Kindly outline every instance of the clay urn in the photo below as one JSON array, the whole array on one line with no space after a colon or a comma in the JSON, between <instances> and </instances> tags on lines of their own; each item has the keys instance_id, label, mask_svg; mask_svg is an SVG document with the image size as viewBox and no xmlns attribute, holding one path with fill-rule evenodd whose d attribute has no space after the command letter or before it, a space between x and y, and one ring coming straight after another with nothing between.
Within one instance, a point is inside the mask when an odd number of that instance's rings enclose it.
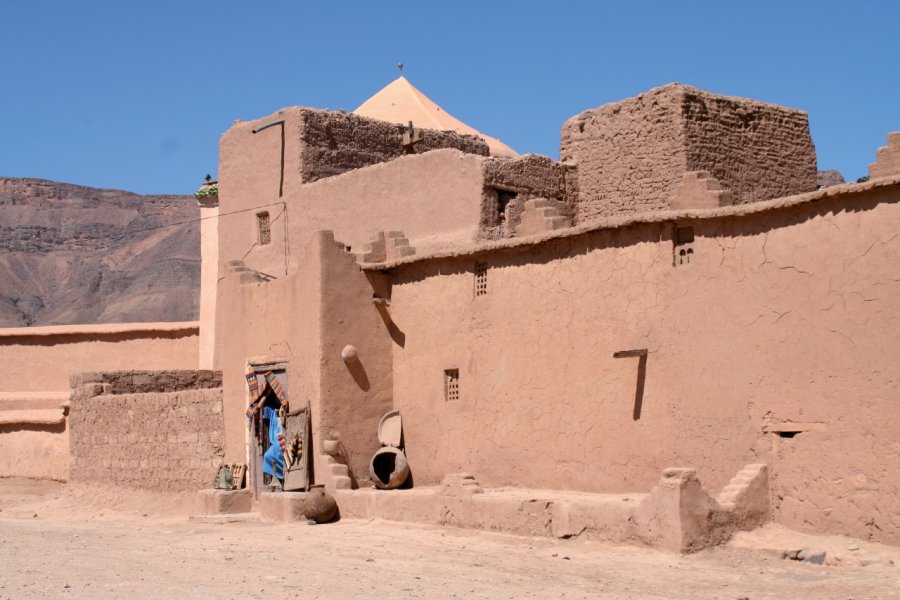
<instances>
[{"instance_id":1,"label":"clay urn","mask_svg":"<svg viewBox=\"0 0 900 600\"><path fill-rule=\"evenodd\" d=\"M320 524L329 522L334 518L337 512L337 504L333 497L325 491L324 485L312 485L302 504L302 511L305 517Z\"/></svg>"},{"instance_id":2,"label":"clay urn","mask_svg":"<svg viewBox=\"0 0 900 600\"><path fill-rule=\"evenodd\" d=\"M342 359L346 363L350 363L356 361L358 358L358 350L352 345L348 344L342 349L341 354Z\"/></svg>"},{"instance_id":3,"label":"clay urn","mask_svg":"<svg viewBox=\"0 0 900 600\"><path fill-rule=\"evenodd\" d=\"M409 477L410 471L407 459L402 450L395 447L383 447L375 453L370 464L370 476L377 488L389 490L397 488L404 484Z\"/></svg>"},{"instance_id":4,"label":"clay urn","mask_svg":"<svg viewBox=\"0 0 900 600\"><path fill-rule=\"evenodd\" d=\"M333 456L337 455L339 452L340 444L339 440L331 439L324 439L323 442L323 449L324 453Z\"/></svg>"}]
</instances>

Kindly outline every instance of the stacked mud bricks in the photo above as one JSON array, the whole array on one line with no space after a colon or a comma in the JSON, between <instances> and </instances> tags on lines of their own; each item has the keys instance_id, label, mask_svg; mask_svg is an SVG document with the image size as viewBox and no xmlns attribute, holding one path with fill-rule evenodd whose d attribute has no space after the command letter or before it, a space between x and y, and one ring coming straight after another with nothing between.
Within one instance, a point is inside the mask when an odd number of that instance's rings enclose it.
<instances>
[{"instance_id":1,"label":"stacked mud bricks","mask_svg":"<svg viewBox=\"0 0 900 600\"><path fill-rule=\"evenodd\" d=\"M297 122L301 143L300 172L302 182L307 183L356 169L392 160L406 153L420 153L439 148L455 148L467 153L487 156L489 151L487 144L479 137L423 128L421 141L412 146L404 147L400 141L405 127L348 113L306 108L287 109L298 112Z\"/></svg>"},{"instance_id":2,"label":"stacked mud bricks","mask_svg":"<svg viewBox=\"0 0 900 600\"><path fill-rule=\"evenodd\" d=\"M888 145L877 149L876 162L870 165L869 170L870 177L873 179L900 175L900 131L893 132L888 135Z\"/></svg>"},{"instance_id":3,"label":"stacked mud bricks","mask_svg":"<svg viewBox=\"0 0 900 600\"><path fill-rule=\"evenodd\" d=\"M224 440L221 371L129 371L102 373L82 373L71 378L70 439L70 482L101 482L170 491L193 490L210 485L223 456Z\"/></svg>"},{"instance_id":4,"label":"stacked mud bricks","mask_svg":"<svg viewBox=\"0 0 900 600\"><path fill-rule=\"evenodd\" d=\"M577 179L571 169L544 156L529 154L516 158L489 158L484 160L482 168L484 180L480 239L495 239L546 232L572 223L573 207L577 199ZM553 219L535 219L523 228L521 222L530 202L532 206L536 203L542 207L553 206ZM505 222L502 231L496 222L496 214L504 212ZM501 193L508 199L505 206L501 206Z\"/></svg>"},{"instance_id":5,"label":"stacked mud bricks","mask_svg":"<svg viewBox=\"0 0 900 600\"><path fill-rule=\"evenodd\" d=\"M815 152L805 112L762 102L718 95L680 84L669 84L633 98L586 111L568 120L563 126L561 138L561 161L577 170L579 196L575 223L591 219L668 209L677 186L687 172L707 171L730 195L730 203L739 204L762 201L815 190L817 173Z\"/></svg>"}]
</instances>

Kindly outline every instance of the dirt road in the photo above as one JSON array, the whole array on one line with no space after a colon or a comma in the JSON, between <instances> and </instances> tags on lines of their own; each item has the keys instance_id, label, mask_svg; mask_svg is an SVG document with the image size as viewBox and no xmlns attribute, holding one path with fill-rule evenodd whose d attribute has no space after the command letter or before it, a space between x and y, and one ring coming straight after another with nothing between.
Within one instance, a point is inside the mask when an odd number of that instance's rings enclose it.
<instances>
[{"instance_id":1,"label":"dirt road","mask_svg":"<svg viewBox=\"0 0 900 600\"><path fill-rule=\"evenodd\" d=\"M805 598L900 598L900 565L900 549L839 538L814 538L771 527L750 536L744 535L730 545L684 557L637 547L607 545L582 541L522 537L383 522L344 521L328 525L249 523L215 525L190 522L183 516L185 497L140 502L139 497L16 480L0 480L0 599L45 598L89 599L112 598L262 598L467 598L715 598L720 599ZM793 544L817 545L828 551L833 566L782 559L778 553L761 549Z\"/></svg>"}]
</instances>

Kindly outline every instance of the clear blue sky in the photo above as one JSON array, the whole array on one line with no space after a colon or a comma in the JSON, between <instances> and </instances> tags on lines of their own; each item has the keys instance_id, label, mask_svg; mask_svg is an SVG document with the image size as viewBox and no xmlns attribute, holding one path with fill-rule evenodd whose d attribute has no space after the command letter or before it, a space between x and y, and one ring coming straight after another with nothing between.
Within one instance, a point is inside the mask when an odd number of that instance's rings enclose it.
<instances>
[{"instance_id":1,"label":"clear blue sky","mask_svg":"<svg viewBox=\"0 0 900 600\"><path fill-rule=\"evenodd\" d=\"M207 172L217 173L217 140L234 119L258 118L288 104L352 110L397 75L396 62L404 61L408 79L456 117L522 151L558 156L560 126L571 115L672 81L808 110L820 168L839 168L848 180L863 176L889 131L900 130L900 2L756 1L503 2L499 1L407 2L146 1L0 0L0 176L36 177L148 193L192 193Z\"/></svg>"}]
</instances>

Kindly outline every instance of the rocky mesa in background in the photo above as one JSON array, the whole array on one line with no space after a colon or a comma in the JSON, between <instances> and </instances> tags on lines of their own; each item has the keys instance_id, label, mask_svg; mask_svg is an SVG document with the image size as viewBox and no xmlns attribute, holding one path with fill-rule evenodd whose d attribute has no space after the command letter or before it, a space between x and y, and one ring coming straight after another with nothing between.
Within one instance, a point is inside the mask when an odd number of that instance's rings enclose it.
<instances>
[{"instance_id":1,"label":"rocky mesa in background","mask_svg":"<svg viewBox=\"0 0 900 600\"><path fill-rule=\"evenodd\" d=\"M143 196L125 191L100 189L36 179L0 178L0 327L67 324L196 320L198 313L200 266L199 208L192 196Z\"/></svg>"}]
</instances>

